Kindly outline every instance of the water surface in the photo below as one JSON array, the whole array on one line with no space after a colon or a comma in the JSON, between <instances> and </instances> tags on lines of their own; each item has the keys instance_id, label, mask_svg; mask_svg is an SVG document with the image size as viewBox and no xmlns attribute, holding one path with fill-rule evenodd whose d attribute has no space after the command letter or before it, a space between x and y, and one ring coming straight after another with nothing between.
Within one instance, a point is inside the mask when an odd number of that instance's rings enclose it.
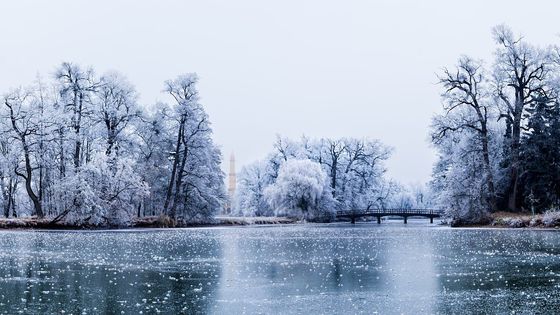
<instances>
[{"instance_id":1,"label":"water surface","mask_svg":"<svg viewBox=\"0 0 560 315\"><path fill-rule=\"evenodd\" d=\"M532 230L453 229L431 225L425 220L410 220L407 226L395 220L383 223L341 224L154 230L71 232L0 231L0 313L11 314L23 313L110 314L189 314L193 313L234 314L315 314L319 313L358 314L463 314L560 313L560 234L556 231Z\"/></svg>"}]
</instances>

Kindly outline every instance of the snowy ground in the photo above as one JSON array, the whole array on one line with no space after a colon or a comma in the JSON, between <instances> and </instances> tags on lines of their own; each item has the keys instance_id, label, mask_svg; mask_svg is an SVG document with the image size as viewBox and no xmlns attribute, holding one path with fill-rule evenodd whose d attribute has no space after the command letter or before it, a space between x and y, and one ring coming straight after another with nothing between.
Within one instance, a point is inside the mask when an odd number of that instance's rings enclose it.
<instances>
[{"instance_id":1,"label":"snowy ground","mask_svg":"<svg viewBox=\"0 0 560 315\"><path fill-rule=\"evenodd\" d=\"M297 222L296 220L280 217L241 217L217 216L213 221L205 223L195 224L190 224L186 226L173 226L176 227L205 226L212 226L247 225L280 224L292 224ZM38 219L35 217L24 217L22 218L0 218L0 229L64 229L97 228L95 227L86 227L66 225L62 222L55 224L51 224L51 220L47 219ZM160 217L154 216L133 219L132 228L138 227L142 228L159 227L172 227L164 222L160 222Z\"/></svg>"},{"instance_id":2,"label":"snowy ground","mask_svg":"<svg viewBox=\"0 0 560 315\"><path fill-rule=\"evenodd\" d=\"M217 216L216 219L220 224L227 225L242 225L265 224L289 224L296 223L296 221L292 219L288 218L280 217L241 217L221 216Z\"/></svg>"}]
</instances>

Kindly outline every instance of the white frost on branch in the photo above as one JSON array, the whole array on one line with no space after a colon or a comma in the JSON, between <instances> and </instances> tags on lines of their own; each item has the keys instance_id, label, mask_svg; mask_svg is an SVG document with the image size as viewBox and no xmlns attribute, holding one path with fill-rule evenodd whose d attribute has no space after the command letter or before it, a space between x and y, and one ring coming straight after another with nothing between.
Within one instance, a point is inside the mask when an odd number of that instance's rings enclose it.
<instances>
[{"instance_id":1,"label":"white frost on branch","mask_svg":"<svg viewBox=\"0 0 560 315\"><path fill-rule=\"evenodd\" d=\"M328 184L328 177L319 164L307 159L305 160L289 160L281 166L278 173L278 177L273 185L269 186L265 191L266 198L270 204L276 211L276 216L302 217L302 219L319 221L331 219L334 213L335 205L331 190Z\"/></svg>"}]
</instances>

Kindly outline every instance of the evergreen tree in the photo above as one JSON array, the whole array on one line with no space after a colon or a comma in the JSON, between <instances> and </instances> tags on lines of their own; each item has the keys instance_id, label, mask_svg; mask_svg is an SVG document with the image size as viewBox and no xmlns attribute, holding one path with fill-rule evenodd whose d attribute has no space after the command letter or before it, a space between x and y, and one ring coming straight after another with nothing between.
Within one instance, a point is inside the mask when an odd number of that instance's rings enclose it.
<instances>
[{"instance_id":1,"label":"evergreen tree","mask_svg":"<svg viewBox=\"0 0 560 315\"><path fill-rule=\"evenodd\" d=\"M524 189L523 194L525 205L543 211L551 207L558 205L560 198L560 106L557 102L551 103L546 97L540 97L532 108L528 109L528 130L523 138L522 170L522 179Z\"/></svg>"}]
</instances>

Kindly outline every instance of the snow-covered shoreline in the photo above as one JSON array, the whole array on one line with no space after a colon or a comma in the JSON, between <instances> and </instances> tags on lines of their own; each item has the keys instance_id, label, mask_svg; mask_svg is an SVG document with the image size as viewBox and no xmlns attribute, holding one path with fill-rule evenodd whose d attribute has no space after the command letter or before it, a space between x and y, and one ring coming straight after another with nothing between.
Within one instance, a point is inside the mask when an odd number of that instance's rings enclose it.
<instances>
[{"instance_id":1,"label":"snow-covered shoreline","mask_svg":"<svg viewBox=\"0 0 560 315\"><path fill-rule=\"evenodd\" d=\"M537 229L545 229L552 230L560 228L560 212L549 212L542 214L537 214L535 215L520 213L502 212L498 212L490 215L492 216L487 224L451 224L452 227L457 228L514 228Z\"/></svg>"},{"instance_id":2,"label":"snow-covered shoreline","mask_svg":"<svg viewBox=\"0 0 560 315\"><path fill-rule=\"evenodd\" d=\"M152 228L178 228L201 227L228 226L256 225L289 224L295 224L298 220L282 217L240 217L218 216L212 220L207 222L188 223L174 222L165 217L151 216L138 218L133 220L131 226L118 226L80 225L76 225L58 222L54 223L48 219L40 219L36 217L10 218L0 218L0 229L33 229L62 230L66 229L70 230L93 229L129 229Z\"/></svg>"}]
</instances>

